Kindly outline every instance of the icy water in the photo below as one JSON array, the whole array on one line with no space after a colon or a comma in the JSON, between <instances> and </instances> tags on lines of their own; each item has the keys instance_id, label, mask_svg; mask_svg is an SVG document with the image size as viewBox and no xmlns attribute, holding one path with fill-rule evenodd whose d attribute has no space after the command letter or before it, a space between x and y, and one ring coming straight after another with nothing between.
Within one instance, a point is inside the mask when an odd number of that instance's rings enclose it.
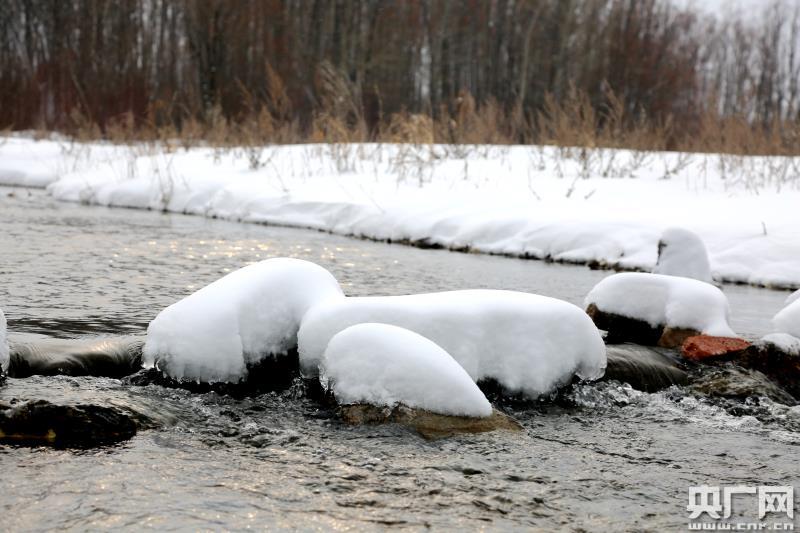
<instances>
[{"instance_id":1,"label":"icy water","mask_svg":"<svg viewBox=\"0 0 800 533\"><path fill-rule=\"evenodd\" d=\"M398 426L348 427L310 400L296 399L289 391L236 400L211 393L203 395L155 386L127 386L114 379L54 377L9 380L0 390L0 400L45 398L57 403L98 403L146 414L157 426L120 445L85 451L0 447L2 530L77 529L239 530L244 529L380 529L384 528L468 530L686 530L688 487L695 485L800 485L800 409L767 402L733 406L700 398L680 389L645 395L614 384L583 385L569 393L567 402L511 411L524 427L522 433L500 433L427 441ZM43 193L0 188L0 302L15 336L43 335L66 338L141 332L160 309L235 268L267 257L290 256L312 260L331 270L350 295L377 295L483 287L522 290L559 297L580 304L588 289L609 273L532 261L416 249L348 239L315 232L225 222L195 217L55 203ZM764 333L787 294L748 287L724 287L732 304L734 329L752 338ZM756 518L746 505L740 510L748 522Z\"/></svg>"}]
</instances>

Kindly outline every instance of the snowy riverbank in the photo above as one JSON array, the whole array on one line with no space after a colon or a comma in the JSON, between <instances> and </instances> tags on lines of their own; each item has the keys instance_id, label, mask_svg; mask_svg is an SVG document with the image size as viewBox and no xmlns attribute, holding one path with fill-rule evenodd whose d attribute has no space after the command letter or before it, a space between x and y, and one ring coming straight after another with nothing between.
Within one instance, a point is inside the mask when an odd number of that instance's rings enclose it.
<instances>
[{"instance_id":1,"label":"snowy riverbank","mask_svg":"<svg viewBox=\"0 0 800 533\"><path fill-rule=\"evenodd\" d=\"M348 235L474 251L575 262L596 262L628 268L651 268L656 260L658 239L665 227L680 226L698 233L707 245L713 274L717 280L781 287L800 287L800 161L783 158L750 158L714 155L640 154L627 151L564 149L549 147L476 147L429 145L304 145L237 149L184 148L147 145L125 146L11 137L0 140L0 185L45 187L56 199L102 205L157 209L237 220L313 228Z\"/></svg>"}]
</instances>

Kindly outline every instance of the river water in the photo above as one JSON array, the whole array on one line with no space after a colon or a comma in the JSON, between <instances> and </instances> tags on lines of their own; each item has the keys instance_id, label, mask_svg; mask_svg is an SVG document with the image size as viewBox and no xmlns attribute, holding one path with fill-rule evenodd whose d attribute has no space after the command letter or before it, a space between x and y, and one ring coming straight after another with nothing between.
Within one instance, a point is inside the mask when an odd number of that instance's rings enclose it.
<instances>
[{"instance_id":1,"label":"river water","mask_svg":"<svg viewBox=\"0 0 800 533\"><path fill-rule=\"evenodd\" d=\"M0 400L44 398L59 403L97 402L147 414L156 426L119 445L87 451L0 447L4 487L0 494L4 530L152 528L162 530L233 529L379 529L389 526L411 529L685 530L690 485L800 485L800 409L764 401L735 406L677 389L646 395L612 383L581 385L567 394L568 401L510 411L525 426L522 433L495 433L428 441L399 426L348 427L310 400L294 398L290 391L240 399L155 386L131 386L106 378L35 377L9 380L0 390ZM57 203L40 191L0 189L0 305L8 319L12 340L43 336L69 338L142 332L160 309L246 263L279 255L309 259L331 270L349 295L397 294L469 288L515 289L558 297L580 305L589 288L609 273L575 266L413 248L349 239L312 231L233 223L197 217ZM732 328L752 339L769 331L769 319L781 306L786 293L741 286L725 286L732 308ZM754 511L742 504L740 514L755 520Z\"/></svg>"}]
</instances>

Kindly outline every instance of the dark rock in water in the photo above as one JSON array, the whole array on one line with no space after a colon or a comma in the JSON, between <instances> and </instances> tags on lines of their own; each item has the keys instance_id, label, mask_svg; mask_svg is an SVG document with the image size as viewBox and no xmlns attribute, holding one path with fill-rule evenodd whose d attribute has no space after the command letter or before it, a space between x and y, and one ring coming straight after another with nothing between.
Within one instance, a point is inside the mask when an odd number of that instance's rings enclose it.
<instances>
[{"instance_id":1,"label":"dark rock in water","mask_svg":"<svg viewBox=\"0 0 800 533\"><path fill-rule=\"evenodd\" d=\"M749 342L739 338L721 337L701 335L690 337L682 344L681 352L684 358L697 362L701 362L711 360L727 360L737 357L746 349L750 346Z\"/></svg>"},{"instance_id":2,"label":"dark rock in water","mask_svg":"<svg viewBox=\"0 0 800 533\"><path fill-rule=\"evenodd\" d=\"M0 406L0 443L34 446L44 445L48 446L85 448L114 443L132 438L136 433L136 424L128 415L110 407L91 405L76 405L72 406L56 405L44 400L36 400L14 406L4 405Z\"/></svg>"},{"instance_id":3,"label":"dark rock in water","mask_svg":"<svg viewBox=\"0 0 800 533\"><path fill-rule=\"evenodd\" d=\"M658 346L670 348L680 347L686 339L692 336L700 335L700 332L692 329L678 328L673 328L662 325L654 326L645 321L613 313L602 311L593 303L587 307L586 311L599 329L607 331L607 335L605 339L608 344L631 343L650 346Z\"/></svg>"},{"instance_id":4,"label":"dark rock in water","mask_svg":"<svg viewBox=\"0 0 800 533\"><path fill-rule=\"evenodd\" d=\"M659 328L654 327L643 321L626 317L618 314L606 312L599 309L594 302L587 307L586 312L592 319L595 324L598 328L607 332L606 338L607 343L614 344L626 342L630 342L643 345L656 345L663 331Z\"/></svg>"},{"instance_id":5,"label":"dark rock in water","mask_svg":"<svg viewBox=\"0 0 800 533\"><path fill-rule=\"evenodd\" d=\"M796 353L787 353L776 344L762 340L753 344L742 353L737 360L739 364L747 368L758 370L781 386L796 399L800 400L800 356Z\"/></svg>"},{"instance_id":6,"label":"dark rock in water","mask_svg":"<svg viewBox=\"0 0 800 533\"><path fill-rule=\"evenodd\" d=\"M742 400L752 397L765 397L777 402L792 406L797 404L796 400L789 393L778 386L765 375L757 370L745 368L733 363L725 363L715 367L699 367L697 374L693 379L691 389L704 395Z\"/></svg>"},{"instance_id":7,"label":"dark rock in water","mask_svg":"<svg viewBox=\"0 0 800 533\"><path fill-rule=\"evenodd\" d=\"M679 367L675 361L668 356L646 347L628 344L612 345L607 347L607 365L605 374L601 380L615 380L629 384L635 389L647 392L653 392L675 385L686 385L689 381L688 374Z\"/></svg>"},{"instance_id":8,"label":"dark rock in water","mask_svg":"<svg viewBox=\"0 0 800 533\"><path fill-rule=\"evenodd\" d=\"M123 382L133 385L145 386L151 384L166 387L186 389L191 392L200 394L212 392L237 398L253 396L267 392L285 390L294 387L300 376L299 361L298 353L295 349L284 355L266 357L256 364L248 366L247 378L237 383L219 382L210 383L175 379L155 368L143 369L133 375L124 378Z\"/></svg>"},{"instance_id":9,"label":"dark rock in water","mask_svg":"<svg viewBox=\"0 0 800 533\"><path fill-rule=\"evenodd\" d=\"M376 406L364 404L341 405L339 412L344 421L351 425L395 423L413 428L426 439L438 439L460 434L479 433L498 430L521 431L523 427L511 417L495 409L490 417L478 418L437 414L426 410L410 408L401 404L393 408Z\"/></svg>"},{"instance_id":10,"label":"dark rock in water","mask_svg":"<svg viewBox=\"0 0 800 533\"><path fill-rule=\"evenodd\" d=\"M33 342L11 344L10 349L10 360L8 372L9 377L23 378L35 375L55 375L88 376L120 378L134 373L141 369L143 337L119 337L115 338L63 340L59 339L45 339Z\"/></svg>"}]
</instances>

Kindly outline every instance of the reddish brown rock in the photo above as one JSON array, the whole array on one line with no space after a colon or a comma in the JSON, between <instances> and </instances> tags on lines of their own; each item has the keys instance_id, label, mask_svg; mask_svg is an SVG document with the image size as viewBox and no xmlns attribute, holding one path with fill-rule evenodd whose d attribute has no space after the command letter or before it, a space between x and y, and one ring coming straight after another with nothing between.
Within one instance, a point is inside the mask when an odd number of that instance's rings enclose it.
<instances>
[{"instance_id":1,"label":"reddish brown rock","mask_svg":"<svg viewBox=\"0 0 800 533\"><path fill-rule=\"evenodd\" d=\"M700 362L708 360L725 359L730 359L738 356L751 345L743 339L726 337L718 337L702 335L687 337L682 346L682 354L684 358L694 361Z\"/></svg>"},{"instance_id":2,"label":"reddish brown rock","mask_svg":"<svg viewBox=\"0 0 800 533\"><path fill-rule=\"evenodd\" d=\"M421 409L410 408L402 404L393 408L361 404L341 405L339 412L345 422L352 425L391 423L396 423L413 428L424 438L431 440L462 434L479 433L498 430L515 431L522 431L522 427L515 419L495 409L490 417L478 418L437 414Z\"/></svg>"}]
</instances>

